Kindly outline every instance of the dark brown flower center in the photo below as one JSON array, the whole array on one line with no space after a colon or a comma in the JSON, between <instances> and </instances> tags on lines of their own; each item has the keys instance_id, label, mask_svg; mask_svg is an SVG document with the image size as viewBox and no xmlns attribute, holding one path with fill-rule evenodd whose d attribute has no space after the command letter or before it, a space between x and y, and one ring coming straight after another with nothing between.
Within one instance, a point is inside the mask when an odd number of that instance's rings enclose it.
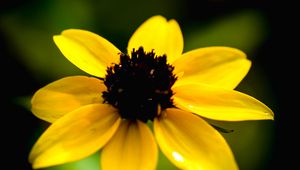
<instances>
[{"instance_id":1,"label":"dark brown flower center","mask_svg":"<svg viewBox=\"0 0 300 170\"><path fill-rule=\"evenodd\" d=\"M177 78L173 73L174 67L167 63L167 59L166 55L160 56L156 56L154 52L155 51L147 52L147 54L141 46L137 51L133 50L130 56L126 54L120 54L120 64L114 64L107 68L107 73L104 79L104 83L108 89L102 95L106 103L110 104L119 110L119 112L122 118L127 119L135 120L137 119L146 122L155 118L161 110L168 108L173 107L173 102L171 98L173 94L171 88L177 79Z\"/></svg>"}]
</instances>

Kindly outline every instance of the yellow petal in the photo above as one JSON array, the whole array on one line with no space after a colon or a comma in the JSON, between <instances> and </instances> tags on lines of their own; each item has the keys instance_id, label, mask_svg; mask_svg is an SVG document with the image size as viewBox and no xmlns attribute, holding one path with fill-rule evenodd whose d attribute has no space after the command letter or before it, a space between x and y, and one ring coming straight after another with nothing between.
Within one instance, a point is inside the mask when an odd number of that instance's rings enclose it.
<instances>
[{"instance_id":1,"label":"yellow petal","mask_svg":"<svg viewBox=\"0 0 300 170\"><path fill-rule=\"evenodd\" d=\"M268 107L261 102L254 98L250 96L237 91L219 88L202 84L185 84L187 85L178 86L173 89L175 93L174 98L174 102L176 106L180 108L188 111L193 112L207 118L218 120L229 121L257 120L268 119L273 119L274 114Z\"/></svg>"},{"instance_id":2,"label":"yellow petal","mask_svg":"<svg viewBox=\"0 0 300 170\"><path fill-rule=\"evenodd\" d=\"M95 103L102 103L103 101L102 96L101 98L102 93L106 88L102 81L98 79L90 77L82 76L74 76L70 77L66 77L51 83L37 91L34 95L31 101L32 107L32 112L39 118L49 122L53 122L67 113L85 105Z\"/></svg>"},{"instance_id":3,"label":"yellow petal","mask_svg":"<svg viewBox=\"0 0 300 170\"><path fill-rule=\"evenodd\" d=\"M234 89L246 75L250 69L251 63L250 61L246 59L246 55L241 51L237 49L226 47L208 47L206 48L202 48L191 51L184 54L177 60L173 64L175 68L174 72L178 74L179 73L183 73L183 75L176 83L176 85L180 85L190 83L202 83L217 86L224 88L230 89Z\"/></svg>"},{"instance_id":4,"label":"yellow petal","mask_svg":"<svg viewBox=\"0 0 300 170\"><path fill-rule=\"evenodd\" d=\"M115 132L119 125L121 120L116 110L112 106L105 104L91 104L76 110L70 113L53 123L42 135L38 140L32 149L30 154L29 159L34 169L57 165L73 161L79 160L92 154L98 150L104 145L105 145Z\"/></svg>"},{"instance_id":5,"label":"yellow petal","mask_svg":"<svg viewBox=\"0 0 300 170\"><path fill-rule=\"evenodd\" d=\"M148 126L144 123L140 121L133 121L123 120L116 133L106 146L104 148L102 152L101 158L101 162L103 170L154 170L156 166L157 162L158 151L156 143L151 131Z\"/></svg>"},{"instance_id":6,"label":"yellow petal","mask_svg":"<svg viewBox=\"0 0 300 170\"><path fill-rule=\"evenodd\" d=\"M88 31L74 29L70 29L62 32L62 34L54 36L53 38L56 44L65 57L71 62L79 68L84 71L92 75L99 77L104 77L106 71L106 67L111 65L109 64L119 62L119 55L120 51L112 44L107 40L98 35Z\"/></svg>"},{"instance_id":7,"label":"yellow petal","mask_svg":"<svg viewBox=\"0 0 300 170\"><path fill-rule=\"evenodd\" d=\"M171 109L166 109L159 118L155 118L154 123L154 128L155 136L160 148L170 161L180 169L193 170L233 170L238 169L231 151L223 137L213 128L201 118L188 112L173 108Z\"/></svg>"},{"instance_id":8,"label":"yellow petal","mask_svg":"<svg viewBox=\"0 0 300 170\"><path fill-rule=\"evenodd\" d=\"M129 55L133 49L137 49L142 46L146 52L154 51L157 55L161 55L166 54L168 58L168 62L172 62L182 54L183 48L183 38L182 33L178 24L175 20L167 21L165 17L159 16L154 16L149 19L142 24L135 32L130 39L128 45L128 50Z\"/></svg>"}]
</instances>

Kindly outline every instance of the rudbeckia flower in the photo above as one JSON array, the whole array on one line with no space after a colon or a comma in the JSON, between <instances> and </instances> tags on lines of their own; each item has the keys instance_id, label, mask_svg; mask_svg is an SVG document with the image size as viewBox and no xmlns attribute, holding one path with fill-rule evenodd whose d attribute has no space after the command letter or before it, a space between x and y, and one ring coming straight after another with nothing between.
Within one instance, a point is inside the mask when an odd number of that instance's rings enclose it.
<instances>
[{"instance_id":1,"label":"rudbeckia flower","mask_svg":"<svg viewBox=\"0 0 300 170\"><path fill-rule=\"evenodd\" d=\"M61 79L47 85L36 92L32 99L32 112L39 118L52 123L33 146L29 159L35 169L62 164L82 159L102 149L101 154L101 167L105 170L151 170L156 168L158 157L158 147L169 160L180 169L220 169L233 170L238 168L231 150L221 134L207 122L203 118L225 121L236 121L273 119L273 112L263 103L248 95L234 90L247 73L251 64L242 51L228 47L214 47L200 48L182 54L183 50L183 37L178 23L174 20L167 21L163 16L154 16L147 20L137 29L129 40L127 52L123 53L106 39L91 32L77 29L64 30L60 35L54 35L54 41L62 53L68 60L91 76L72 76ZM146 123L153 120L153 132Z\"/></svg>"}]
</instances>

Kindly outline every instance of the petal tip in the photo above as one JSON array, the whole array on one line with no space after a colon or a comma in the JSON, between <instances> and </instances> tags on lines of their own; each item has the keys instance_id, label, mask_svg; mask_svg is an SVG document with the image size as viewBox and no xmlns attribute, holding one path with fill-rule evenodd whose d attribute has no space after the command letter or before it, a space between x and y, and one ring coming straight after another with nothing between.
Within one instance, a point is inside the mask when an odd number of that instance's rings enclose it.
<instances>
[{"instance_id":1,"label":"petal tip","mask_svg":"<svg viewBox=\"0 0 300 170\"><path fill-rule=\"evenodd\" d=\"M273 120L275 119L275 116L273 112L271 111L272 112L267 112L265 113L269 115L267 116L268 118L266 119Z\"/></svg>"},{"instance_id":2,"label":"petal tip","mask_svg":"<svg viewBox=\"0 0 300 170\"><path fill-rule=\"evenodd\" d=\"M62 39L62 35L55 35L52 37L54 42L56 43L54 44L58 44L61 39Z\"/></svg>"},{"instance_id":3,"label":"petal tip","mask_svg":"<svg viewBox=\"0 0 300 170\"><path fill-rule=\"evenodd\" d=\"M45 168L50 166L52 165L45 165L38 163L35 161L33 162L32 163L31 167L32 165L32 169L38 169Z\"/></svg>"},{"instance_id":4,"label":"petal tip","mask_svg":"<svg viewBox=\"0 0 300 170\"><path fill-rule=\"evenodd\" d=\"M33 150L32 150L29 155L28 160L32 167L32 169L34 169L43 168L39 166L36 162L36 156L33 155Z\"/></svg>"},{"instance_id":5,"label":"petal tip","mask_svg":"<svg viewBox=\"0 0 300 170\"><path fill-rule=\"evenodd\" d=\"M265 108L265 109L266 110L261 112L263 113L265 117L262 119L269 120L274 120L275 114L274 113L267 105L263 104Z\"/></svg>"},{"instance_id":6,"label":"petal tip","mask_svg":"<svg viewBox=\"0 0 300 170\"><path fill-rule=\"evenodd\" d=\"M167 20L164 16L157 14L159 15L155 15L149 18L150 21L150 19L153 20L151 19L155 20L153 19L158 20L162 20L167 21Z\"/></svg>"}]
</instances>

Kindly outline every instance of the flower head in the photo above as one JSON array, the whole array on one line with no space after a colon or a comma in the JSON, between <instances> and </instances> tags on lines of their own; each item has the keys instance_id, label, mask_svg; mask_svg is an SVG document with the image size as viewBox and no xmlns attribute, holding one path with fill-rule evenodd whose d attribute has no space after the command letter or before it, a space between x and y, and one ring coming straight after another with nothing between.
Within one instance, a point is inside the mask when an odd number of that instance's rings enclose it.
<instances>
[{"instance_id":1,"label":"flower head","mask_svg":"<svg viewBox=\"0 0 300 170\"><path fill-rule=\"evenodd\" d=\"M167 21L163 16L154 16L142 24L131 37L128 44L127 53L123 53L106 39L88 31L73 29L65 30L59 35L54 36L54 40L59 49L69 61L94 77L80 76L73 76L60 79L42 88L35 93L32 99L32 112L39 118L52 123L35 144L30 154L30 161L34 168L41 168L79 160L96 152L102 148L101 165L103 169L116 170L120 169L137 170L155 169L157 163L158 151L157 144L166 157L180 169L239 169L228 145L222 136L201 117L218 120L233 121L273 119L273 112L261 102L252 97L237 91L233 90L246 75L250 67L251 63L243 52L237 49L226 47L214 47L200 48L183 54L183 37L179 26L175 20ZM154 136L145 122L153 121Z\"/></svg>"}]
</instances>

